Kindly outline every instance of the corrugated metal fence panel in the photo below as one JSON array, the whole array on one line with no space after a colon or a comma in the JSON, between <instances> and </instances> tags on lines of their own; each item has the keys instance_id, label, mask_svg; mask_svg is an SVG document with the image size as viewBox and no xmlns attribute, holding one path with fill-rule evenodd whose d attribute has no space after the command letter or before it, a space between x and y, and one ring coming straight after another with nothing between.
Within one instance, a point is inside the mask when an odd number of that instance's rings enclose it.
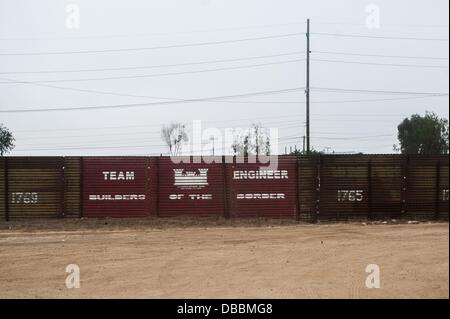
<instances>
[{"instance_id":1,"label":"corrugated metal fence panel","mask_svg":"<svg viewBox=\"0 0 450 319\"><path fill-rule=\"evenodd\" d=\"M159 199L158 192L159 184L158 177L159 163L157 157L152 157L148 159L148 165L147 176L148 180L147 187L147 192L149 199L149 209L148 214L155 217L157 216Z\"/></svg>"},{"instance_id":2,"label":"corrugated metal fence panel","mask_svg":"<svg viewBox=\"0 0 450 319\"><path fill-rule=\"evenodd\" d=\"M440 179L438 192L437 196L439 197L438 210L439 214L439 218L447 220L449 219L449 158L447 157L441 160L440 171Z\"/></svg>"},{"instance_id":3,"label":"corrugated metal fence panel","mask_svg":"<svg viewBox=\"0 0 450 319\"><path fill-rule=\"evenodd\" d=\"M374 156L370 156L371 172L370 179L371 185L371 212L368 213L374 219L388 219L386 218L396 219L402 217L402 196L403 174L402 167L403 161L403 157L398 155L393 155L391 156L385 155Z\"/></svg>"},{"instance_id":4,"label":"corrugated metal fence panel","mask_svg":"<svg viewBox=\"0 0 450 319\"><path fill-rule=\"evenodd\" d=\"M270 167L255 163L241 163L237 162L231 165L229 169L229 181L230 210L233 217L253 217L276 218L290 218L292 219L297 217L297 167L296 158L292 157L278 157L278 163L277 167Z\"/></svg>"},{"instance_id":5,"label":"corrugated metal fence panel","mask_svg":"<svg viewBox=\"0 0 450 319\"><path fill-rule=\"evenodd\" d=\"M319 156L301 156L298 160L298 175L299 207L299 220L311 222L316 220L318 193L318 174Z\"/></svg>"},{"instance_id":6,"label":"corrugated metal fence panel","mask_svg":"<svg viewBox=\"0 0 450 319\"><path fill-rule=\"evenodd\" d=\"M191 160L179 164L168 157L160 157L158 166L159 168L159 205L158 209L160 217L187 216L225 216L225 211L224 164L220 163L210 163L202 160L201 163L195 163Z\"/></svg>"},{"instance_id":7,"label":"corrugated metal fence panel","mask_svg":"<svg viewBox=\"0 0 450 319\"><path fill-rule=\"evenodd\" d=\"M146 157L89 157L83 158L82 167L83 184L82 188L83 200L83 217L141 217L151 215L151 201L154 200L154 194L150 194L150 171L155 168L150 166L150 159Z\"/></svg>"},{"instance_id":8,"label":"corrugated metal fence panel","mask_svg":"<svg viewBox=\"0 0 450 319\"><path fill-rule=\"evenodd\" d=\"M352 157L336 155L321 156L322 163L320 169L320 199L319 220L328 220L337 221L353 219L367 219L369 205L368 195L369 188L368 179L368 170L369 158L366 156L352 156Z\"/></svg>"},{"instance_id":9,"label":"corrugated metal fence panel","mask_svg":"<svg viewBox=\"0 0 450 319\"><path fill-rule=\"evenodd\" d=\"M1 158L0 156L0 220L5 220L6 218L6 200L5 200L7 196L5 186L5 181L6 162L6 158Z\"/></svg>"},{"instance_id":10,"label":"corrugated metal fence panel","mask_svg":"<svg viewBox=\"0 0 450 319\"><path fill-rule=\"evenodd\" d=\"M64 192L65 190L64 199L64 216L74 218L81 217L81 157L66 157L64 160L64 181L65 185Z\"/></svg>"},{"instance_id":11,"label":"corrugated metal fence panel","mask_svg":"<svg viewBox=\"0 0 450 319\"><path fill-rule=\"evenodd\" d=\"M63 181L63 157L10 157L8 160L8 181L9 215L10 219L21 218L62 217L64 188Z\"/></svg>"},{"instance_id":12,"label":"corrugated metal fence panel","mask_svg":"<svg viewBox=\"0 0 450 319\"><path fill-rule=\"evenodd\" d=\"M411 219L415 218L422 219L426 219L433 218L436 212L436 197L437 175L437 169L439 161L442 157L438 156L423 156L409 155L407 158L407 195L406 212L405 216Z\"/></svg>"}]
</instances>

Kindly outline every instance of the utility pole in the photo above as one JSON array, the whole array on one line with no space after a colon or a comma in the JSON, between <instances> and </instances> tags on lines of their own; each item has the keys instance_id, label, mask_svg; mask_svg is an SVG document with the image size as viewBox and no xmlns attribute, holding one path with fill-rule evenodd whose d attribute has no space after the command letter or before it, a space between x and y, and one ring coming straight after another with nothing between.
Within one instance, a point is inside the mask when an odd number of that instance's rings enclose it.
<instances>
[{"instance_id":1,"label":"utility pole","mask_svg":"<svg viewBox=\"0 0 450 319\"><path fill-rule=\"evenodd\" d=\"M310 19L307 19L307 35L306 33L307 41L307 47L306 72L307 76L306 81L306 92L305 90L306 96L306 143L307 153L309 154L311 150L310 145L310 52L311 54L310 47Z\"/></svg>"},{"instance_id":2,"label":"utility pole","mask_svg":"<svg viewBox=\"0 0 450 319\"><path fill-rule=\"evenodd\" d=\"M303 154L305 153L306 137L304 134L302 138L303 138L303 146L302 150Z\"/></svg>"}]
</instances>

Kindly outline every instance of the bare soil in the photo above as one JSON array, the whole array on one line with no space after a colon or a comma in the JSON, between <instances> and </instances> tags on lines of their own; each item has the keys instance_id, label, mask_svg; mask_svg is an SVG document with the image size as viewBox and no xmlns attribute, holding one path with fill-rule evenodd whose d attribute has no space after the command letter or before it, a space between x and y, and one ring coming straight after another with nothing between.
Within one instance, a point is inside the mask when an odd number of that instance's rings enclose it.
<instances>
[{"instance_id":1,"label":"bare soil","mask_svg":"<svg viewBox=\"0 0 450 319\"><path fill-rule=\"evenodd\" d=\"M172 219L109 220L63 220L0 222L0 298L449 298L449 223L396 224L324 224L318 225L296 224L291 221L272 221L250 220L244 221ZM65 285L66 274L65 269L68 264L78 264L81 270L81 288L68 290ZM365 284L367 275L365 271L367 264L376 264L380 266L381 289L368 289Z\"/></svg>"}]
</instances>

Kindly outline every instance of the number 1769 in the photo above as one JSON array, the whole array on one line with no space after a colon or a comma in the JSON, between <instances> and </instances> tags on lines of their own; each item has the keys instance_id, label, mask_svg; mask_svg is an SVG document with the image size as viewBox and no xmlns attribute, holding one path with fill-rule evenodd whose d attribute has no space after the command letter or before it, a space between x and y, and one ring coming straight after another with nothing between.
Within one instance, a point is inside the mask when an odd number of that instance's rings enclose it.
<instances>
[{"instance_id":1,"label":"number 1769","mask_svg":"<svg viewBox=\"0 0 450 319\"><path fill-rule=\"evenodd\" d=\"M34 192L15 192L11 193L11 203L16 204L36 204L38 201L38 193Z\"/></svg>"}]
</instances>

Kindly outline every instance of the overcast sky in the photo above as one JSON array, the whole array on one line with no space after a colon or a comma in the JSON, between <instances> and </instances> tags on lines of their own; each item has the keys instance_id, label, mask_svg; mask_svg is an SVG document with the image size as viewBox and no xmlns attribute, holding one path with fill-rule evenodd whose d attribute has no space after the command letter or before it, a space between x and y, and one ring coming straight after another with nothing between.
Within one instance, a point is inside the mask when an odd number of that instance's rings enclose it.
<instances>
[{"instance_id":1,"label":"overcast sky","mask_svg":"<svg viewBox=\"0 0 450 319\"><path fill-rule=\"evenodd\" d=\"M311 102L311 141L314 149L341 152L391 153L396 139L396 126L404 117L428 110L448 119L448 91L448 20L449 2L445 0L326 1L274 0L132 0L125 1L86 0L0 0L0 121L14 133L17 147L10 155L147 155L167 152L160 137L161 125L175 121L191 126L193 120L202 120L204 127L232 128L247 127L254 121L279 130L279 145L281 154L286 147L302 147L302 137L305 133L305 69L306 19L311 18ZM215 98L227 98L180 103L166 103L180 100ZM83 108L79 110L49 111L56 108ZM38 112L9 112L20 110L42 110ZM85 109L99 107L122 106L117 108ZM206 144L204 154L212 147Z\"/></svg>"}]
</instances>

